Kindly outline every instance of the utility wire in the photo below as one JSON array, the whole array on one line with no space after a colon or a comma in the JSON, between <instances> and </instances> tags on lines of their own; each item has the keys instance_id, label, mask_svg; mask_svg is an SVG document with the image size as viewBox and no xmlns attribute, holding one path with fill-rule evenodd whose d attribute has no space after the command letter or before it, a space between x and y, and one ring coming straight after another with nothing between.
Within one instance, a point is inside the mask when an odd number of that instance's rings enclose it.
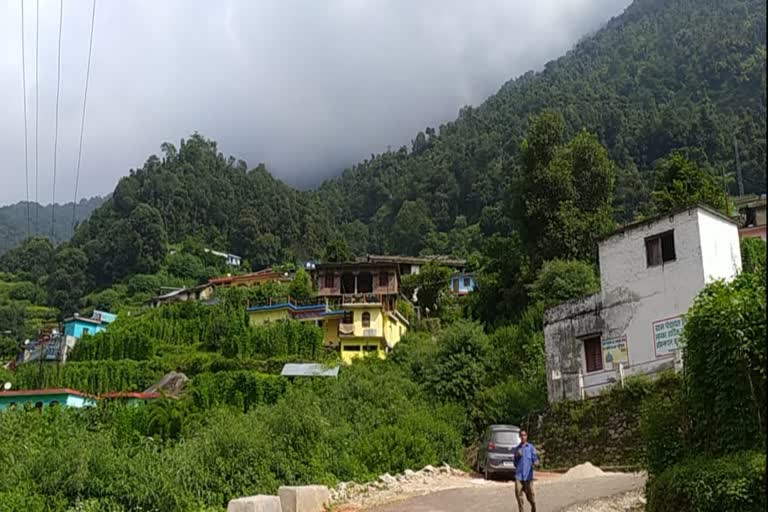
<instances>
[{"instance_id":1,"label":"utility wire","mask_svg":"<svg viewBox=\"0 0 768 512\"><path fill-rule=\"evenodd\" d=\"M72 215L72 228L74 233L76 218L76 210L81 160L83 142L84 128L88 91L89 80L91 61L96 7L96 0L93 0L92 11L91 25L87 63L83 104L80 132L78 154L76 168L74 190L73 208Z\"/></svg>"},{"instance_id":2,"label":"utility wire","mask_svg":"<svg viewBox=\"0 0 768 512\"><path fill-rule=\"evenodd\" d=\"M38 168L39 154L38 150L39 144L38 131L39 123L39 0L36 0L36 39L35 62L35 150L35 233L39 233L39 213L40 207L38 197Z\"/></svg>"},{"instance_id":3,"label":"utility wire","mask_svg":"<svg viewBox=\"0 0 768 512\"><path fill-rule=\"evenodd\" d=\"M24 0L20 0L21 8L21 38L22 60L22 85L23 89L24 137L25 173L26 203L27 225L27 238L31 233L31 221L29 197L29 182L28 127L26 80L25 45L24 29L25 25L24 8Z\"/></svg>"},{"instance_id":4,"label":"utility wire","mask_svg":"<svg viewBox=\"0 0 768 512\"><path fill-rule=\"evenodd\" d=\"M58 36L57 76L57 87L56 100L55 121L53 173L51 213L51 242L55 237L55 200L56 184L57 162L58 129L59 113L60 86L61 68L61 39L63 19L63 0L60 0L60 14Z\"/></svg>"}]
</instances>

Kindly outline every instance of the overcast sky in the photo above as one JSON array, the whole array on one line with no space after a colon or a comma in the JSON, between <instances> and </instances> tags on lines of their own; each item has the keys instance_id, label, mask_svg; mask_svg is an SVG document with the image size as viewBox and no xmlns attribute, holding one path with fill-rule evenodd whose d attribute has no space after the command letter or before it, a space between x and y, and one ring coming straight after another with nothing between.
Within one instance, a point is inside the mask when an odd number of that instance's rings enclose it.
<instances>
[{"instance_id":1,"label":"overcast sky","mask_svg":"<svg viewBox=\"0 0 768 512\"><path fill-rule=\"evenodd\" d=\"M86 118L79 197L110 193L120 177L139 166L166 141L175 143L195 131L218 141L221 151L246 160L251 168L263 161L274 175L294 185L311 186L372 154L409 143L417 131L452 120L462 105L478 105L508 80L563 54L582 36L622 12L630 0L304 0L97 0L95 35ZM24 132L20 0L0 0L0 205L25 199ZM64 0L56 201L72 201L90 24L91 0ZM47 204L52 198L54 122L56 90L59 0L39 0L39 201ZM35 0L24 0L29 158L30 200L35 198Z\"/></svg>"}]
</instances>

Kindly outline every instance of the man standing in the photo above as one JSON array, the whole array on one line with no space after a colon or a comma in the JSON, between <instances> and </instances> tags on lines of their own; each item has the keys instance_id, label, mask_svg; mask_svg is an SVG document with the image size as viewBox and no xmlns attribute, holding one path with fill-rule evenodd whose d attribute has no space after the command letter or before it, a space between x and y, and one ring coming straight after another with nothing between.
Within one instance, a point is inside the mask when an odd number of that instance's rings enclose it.
<instances>
[{"instance_id":1,"label":"man standing","mask_svg":"<svg viewBox=\"0 0 768 512\"><path fill-rule=\"evenodd\" d=\"M521 443L514 449L514 457L516 472L515 492L518 505L520 512L524 512L523 492L524 493L531 507L531 512L536 512L535 497L533 482L533 465L538 466L540 463L537 451L533 445L528 443L526 431L522 430L520 434Z\"/></svg>"}]
</instances>

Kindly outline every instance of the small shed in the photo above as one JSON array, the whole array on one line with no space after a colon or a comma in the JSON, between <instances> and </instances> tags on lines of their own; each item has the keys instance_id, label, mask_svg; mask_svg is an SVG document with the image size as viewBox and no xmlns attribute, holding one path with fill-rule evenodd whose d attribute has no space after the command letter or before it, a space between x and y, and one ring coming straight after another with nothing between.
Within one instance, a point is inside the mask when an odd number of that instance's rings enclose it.
<instances>
[{"instance_id":1,"label":"small shed","mask_svg":"<svg viewBox=\"0 0 768 512\"><path fill-rule=\"evenodd\" d=\"M338 378L340 368L338 365L334 367L329 367L321 364L313 363L290 363L285 364L281 372L281 376L288 377L327 377Z\"/></svg>"}]
</instances>

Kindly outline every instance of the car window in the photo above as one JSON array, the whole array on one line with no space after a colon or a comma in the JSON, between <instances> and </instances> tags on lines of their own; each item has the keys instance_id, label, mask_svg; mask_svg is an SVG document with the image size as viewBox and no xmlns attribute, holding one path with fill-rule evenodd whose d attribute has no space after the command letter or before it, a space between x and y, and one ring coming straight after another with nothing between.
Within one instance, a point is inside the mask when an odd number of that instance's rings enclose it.
<instances>
[{"instance_id":1,"label":"car window","mask_svg":"<svg viewBox=\"0 0 768 512\"><path fill-rule=\"evenodd\" d=\"M493 434L493 442L500 445L517 445L520 441L519 437L519 433L515 431L495 431Z\"/></svg>"}]
</instances>

